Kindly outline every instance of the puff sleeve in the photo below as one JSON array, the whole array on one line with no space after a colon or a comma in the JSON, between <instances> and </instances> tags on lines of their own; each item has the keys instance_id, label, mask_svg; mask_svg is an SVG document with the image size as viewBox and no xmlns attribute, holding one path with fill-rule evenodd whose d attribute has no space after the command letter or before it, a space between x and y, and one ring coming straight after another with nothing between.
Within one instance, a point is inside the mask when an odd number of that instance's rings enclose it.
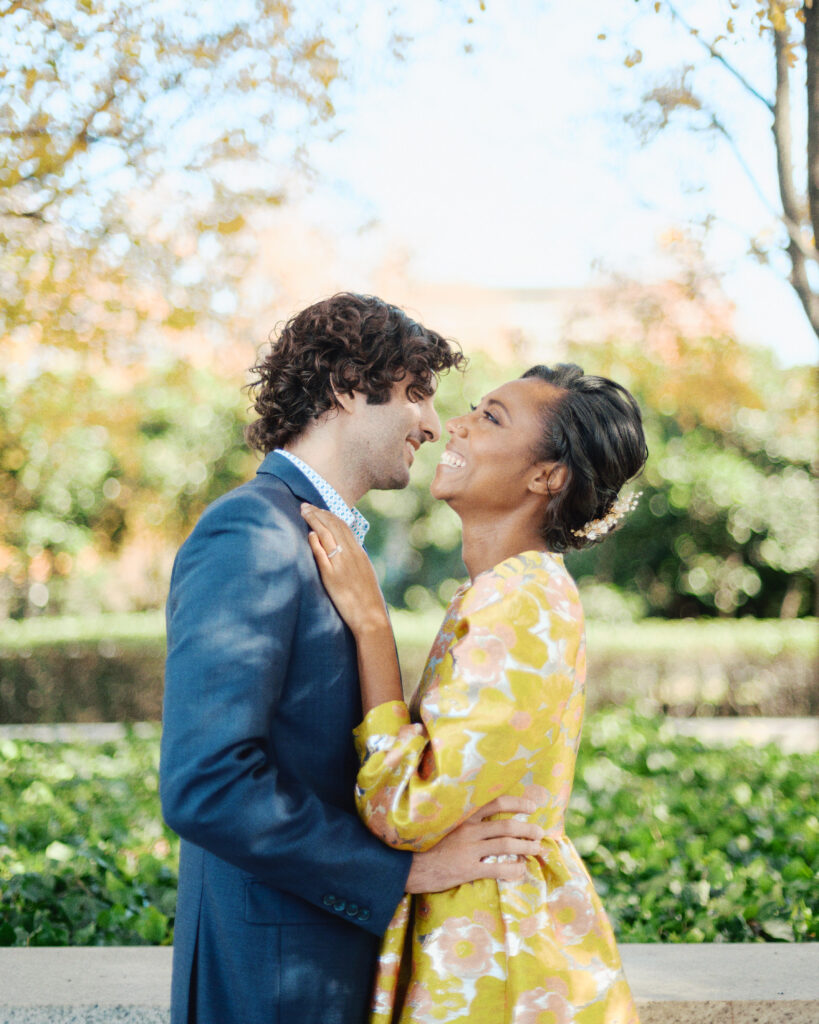
<instances>
[{"instance_id":1,"label":"puff sleeve","mask_svg":"<svg viewBox=\"0 0 819 1024\"><path fill-rule=\"evenodd\" d=\"M566 597L566 588L543 572L525 574L505 572L503 566L485 575L465 594L451 642L422 693L419 722L412 722L405 703L391 702L372 708L354 734L361 765L357 779L356 800L359 813L371 831L391 846L418 851L427 850L481 806L507 792L522 793L535 762L575 720L579 731L582 707L567 716L567 705L577 698L576 665L582 652L582 618L578 601Z\"/></svg>"}]
</instances>

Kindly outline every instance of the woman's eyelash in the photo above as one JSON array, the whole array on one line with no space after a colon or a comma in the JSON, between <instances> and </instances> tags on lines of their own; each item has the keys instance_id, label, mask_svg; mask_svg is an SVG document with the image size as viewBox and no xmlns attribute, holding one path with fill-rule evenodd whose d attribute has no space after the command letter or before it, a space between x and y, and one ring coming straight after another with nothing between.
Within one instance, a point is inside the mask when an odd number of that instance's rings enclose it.
<instances>
[{"instance_id":1,"label":"woman's eyelash","mask_svg":"<svg viewBox=\"0 0 819 1024\"><path fill-rule=\"evenodd\" d=\"M495 424L499 424L499 421L496 417L486 410L481 414ZM474 411L478 408L474 403L470 403L470 410Z\"/></svg>"}]
</instances>

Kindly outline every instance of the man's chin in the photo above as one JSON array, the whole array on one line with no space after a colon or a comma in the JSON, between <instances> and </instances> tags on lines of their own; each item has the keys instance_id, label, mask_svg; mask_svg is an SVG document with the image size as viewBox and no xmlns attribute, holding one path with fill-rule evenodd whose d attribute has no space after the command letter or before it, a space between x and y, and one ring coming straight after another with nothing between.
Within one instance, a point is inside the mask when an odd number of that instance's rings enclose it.
<instances>
[{"instance_id":1,"label":"man's chin","mask_svg":"<svg viewBox=\"0 0 819 1024\"><path fill-rule=\"evenodd\" d=\"M408 467L404 467L402 471L396 471L389 474L385 474L383 478L378 480L371 489L380 490L388 490L403 489L407 487L410 482L410 475Z\"/></svg>"}]
</instances>

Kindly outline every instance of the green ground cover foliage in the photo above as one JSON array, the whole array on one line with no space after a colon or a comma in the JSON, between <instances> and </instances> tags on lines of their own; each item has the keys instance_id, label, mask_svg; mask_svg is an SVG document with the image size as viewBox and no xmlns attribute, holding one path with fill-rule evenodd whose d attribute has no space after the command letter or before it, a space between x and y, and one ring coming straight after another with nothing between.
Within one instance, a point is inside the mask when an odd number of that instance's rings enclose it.
<instances>
[{"instance_id":1,"label":"green ground cover foliage","mask_svg":"<svg viewBox=\"0 0 819 1024\"><path fill-rule=\"evenodd\" d=\"M0 739L0 804L4 808L0 829L0 945L90 945L157 944L170 941L176 894L177 840L161 821L158 792L158 728L153 728L147 738L130 731L125 739L102 744L46 743Z\"/></svg>"},{"instance_id":2,"label":"green ground cover foliage","mask_svg":"<svg viewBox=\"0 0 819 1024\"><path fill-rule=\"evenodd\" d=\"M819 863L819 755L783 755L773 744L761 749L744 744L725 749L709 749L693 738L673 737L661 719L645 719L610 708L588 717L578 762L577 780L567 819L567 830L584 858L618 934L622 941L815 941L819 936L819 890L815 884Z\"/></svg>"},{"instance_id":3,"label":"green ground cover foliage","mask_svg":"<svg viewBox=\"0 0 819 1024\"><path fill-rule=\"evenodd\" d=\"M819 895L814 881L819 859L819 755L782 755L775 747L708 749L694 740L672 736L657 719L646 720L624 710L607 710L588 716L567 828L583 855L621 941L816 941ZM40 743L17 739L0 739L0 945L53 945L160 944L172 941L177 841L160 821L157 788L158 729L132 731L122 740L102 744Z\"/></svg>"}]
</instances>

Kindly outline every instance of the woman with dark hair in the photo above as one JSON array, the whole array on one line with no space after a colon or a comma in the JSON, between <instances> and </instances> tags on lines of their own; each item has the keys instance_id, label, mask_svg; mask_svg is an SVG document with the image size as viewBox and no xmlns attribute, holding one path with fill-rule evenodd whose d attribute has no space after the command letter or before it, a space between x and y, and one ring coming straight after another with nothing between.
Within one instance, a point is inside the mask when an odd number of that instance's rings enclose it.
<instances>
[{"instance_id":1,"label":"woman with dark hair","mask_svg":"<svg viewBox=\"0 0 819 1024\"><path fill-rule=\"evenodd\" d=\"M359 813L372 832L394 848L427 850L482 804L500 794L526 795L539 806L532 819L546 830L539 855L521 860L518 881L481 880L446 892L404 897L383 940L371 1020L380 1024L469 1021L473 1024L569 1024L635 1024L637 1016L608 921L585 868L564 829L583 714L585 666L583 616L577 590L563 563L562 552L596 543L612 530L633 500L619 496L622 486L642 470L647 454L639 408L626 390L608 379L584 374L577 365L537 366L486 395L477 407L446 424L451 436L432 482L432 495L446 501L463 520L463 558L471 578L454 595L409 708L402 700L400 677L387 613L369 561L336 518L308 506L302 510L311 528L310 542L328 592L356 638L365 718L354 734L361 762L356 795Z\"/></svg>"}]
</instances>

